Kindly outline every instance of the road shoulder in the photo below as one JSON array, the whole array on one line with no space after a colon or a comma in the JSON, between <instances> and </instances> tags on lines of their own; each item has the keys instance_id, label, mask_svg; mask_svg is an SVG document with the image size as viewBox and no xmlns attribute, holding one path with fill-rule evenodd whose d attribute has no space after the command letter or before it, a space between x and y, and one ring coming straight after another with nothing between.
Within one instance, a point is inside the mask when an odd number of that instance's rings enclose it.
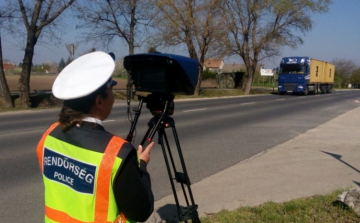
<instances>
[{"instance_id":1,"label":"road shoulder","mask_svg":"<svg viewBox=\"0 0 360 223\"><path fill-rule=\"evenodd\" d=\"M328 193L336 189L360 186L360 136L360 110L360 106L337 117L286 142L270 149L192 185L195 202L199 205L199 213L202 218L210 213L216 213L223 209L232 210L242 206L255 206L270 201L283 202L298 198ZM175 202L172 194L155 202L155 212L146 222L158 222L162 219L170 220L174 218L175 209L165 209ZM178 193L180 198L183 193Z\"/></svg>"}]
</instances>

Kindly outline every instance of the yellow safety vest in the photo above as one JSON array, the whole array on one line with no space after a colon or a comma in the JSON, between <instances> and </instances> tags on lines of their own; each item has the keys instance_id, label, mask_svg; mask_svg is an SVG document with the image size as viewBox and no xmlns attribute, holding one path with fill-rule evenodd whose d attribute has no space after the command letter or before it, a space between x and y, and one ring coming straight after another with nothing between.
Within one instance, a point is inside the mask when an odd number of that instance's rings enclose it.
<instances>
[{"instance_id":1,"label":"yellow safety vest","mask_svg":"<svg viewBox=\"0 0 360 223\"><path fill-rule=\"evenodd\" d=\"M51 223L55 222L62 223L123 223L128 222L123 214L119 214L112 187L112 183L118 170L122 161L117 155L121 147L125 140L115 136L112 137L104 153L100 153L75 146L52 137L49 133L60 123L55 123L44 133L37 147L37 154L44 181L45 191L45 223Z\"/></svg>"}]
</instances>

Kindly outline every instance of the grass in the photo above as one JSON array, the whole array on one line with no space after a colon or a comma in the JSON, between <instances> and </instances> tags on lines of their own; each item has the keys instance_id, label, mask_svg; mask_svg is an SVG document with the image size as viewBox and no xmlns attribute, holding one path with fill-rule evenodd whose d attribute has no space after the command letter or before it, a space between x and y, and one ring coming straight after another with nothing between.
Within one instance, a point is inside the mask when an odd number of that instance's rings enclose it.
<instances>
[{"instance_id":1,"label":"grass","mask_svg":"<svg viewBox=\"0 0 360 223\"><path fill-rule=\"evenodd\" d=\"M237 96L244 95L243 91L239 89L202 89L199 95L198 96L190 95L176 95L175 98L176 99L198 98L211 98L220 97L233 96Z\"/></svg>"},{"instance_id":2,"label":"grass","mask_svg":"<svg viewBox=\"0 0 360 223\"><path fill-rule=\"evenodd\" d=\"M214 89L202 89L199 95L198 96L190 95L175 95L175 100L178 99L186 99L205 98L213 98L224 97L239 96L244 95L243 91L239 89L218 89L212 88ZM272 89L268 88L255 87L251 89L250 94L269 94L273 92ZM128 99L126 97L126 92L124 91L115 91L114 95L116 99L124 100ZM136 94L133 98L132 101L138 101L137 95L145 96L149 94L150 93L140 92L136 92Z\"/></svg>"},{"instance_id":3,"label":"grass","mask_svg":"<svg viewBox=\"0 0 360 223\"><path fill-rule=\"evenodd\" d=\"M252 86L267 87L271 87L272 89L273 85L275 89L276 88L277 90L278 84L277 82L271 83L273 82L264 82L266 83L258 82L254 82Z\"/></svg>"},{"instance_id":4,"label":"grass","mask_svg":"<svg viewBox=\"0 0 360 223\"><path fill-rule=\"evenodd\" d=\"M334 222L341 223L351 223L360 222L360 217L352 210L335 201L337 196L346 190L337 190L329 194L298 199L283 203L268 202L262 205L255 207L242 207L234 211L220 211L219 213L211 214L201 220L202 223L235 223L239 222L246 223L326 223Z\"/></svg>"}]
</instances>

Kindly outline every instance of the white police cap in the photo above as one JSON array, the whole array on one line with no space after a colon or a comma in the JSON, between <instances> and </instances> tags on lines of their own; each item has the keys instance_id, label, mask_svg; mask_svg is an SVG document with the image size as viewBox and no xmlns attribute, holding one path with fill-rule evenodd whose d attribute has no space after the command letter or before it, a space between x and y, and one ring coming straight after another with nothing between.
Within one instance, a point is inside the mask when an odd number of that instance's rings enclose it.
<instances>
[{"instance_id":1,"label":"white police cap","mask_svg":"<svg viewBox=\"0 0 360 223\"><path fill-rule=\"evenodd\" d=\"M117 83L110 78L113 72L115 67L115 63L113 58L109 54L104 52L97 51L95 52L89 53L78 58L72 62L62 70L56 79L52 87L52 93L56 98L65 100L74 99L80 98L88 95L94 92L103 85L107 82L109 86L113 86Z\"/></svg>"}]
</instances>

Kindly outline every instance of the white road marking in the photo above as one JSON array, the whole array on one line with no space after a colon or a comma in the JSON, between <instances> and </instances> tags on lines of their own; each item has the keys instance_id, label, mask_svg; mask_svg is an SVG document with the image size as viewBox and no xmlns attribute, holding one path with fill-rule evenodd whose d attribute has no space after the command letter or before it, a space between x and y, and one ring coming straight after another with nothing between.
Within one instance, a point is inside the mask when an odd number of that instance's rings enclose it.
<instances>
[{"instance_id":1,"label":"white road marking","mask_svg":"<svg viewBox=\"0 0 360 223\"><path fill-rule=\"evenodd\" d=\"M104 120L106 121L102 121L105 122L112 122L117 120Z\"/></svg>"},{"instance_id":2,"label":"white road marking","mask_svg":"<svg viewBox=\"0 0 360 223\"><path fill-rule=\"evenodd\" d=\"M203 108L199 109L188 110L182 111L184 112L191 112L198 111L205 110L208 108Z\"/></svg>"},{"instance_id":3,"label":"white road marking","mask_svg":"<svg viewBox=\"0 0 360 223\"><path fill-rule=\"evenodd\" d=\"M245 105L254 104L256 102L250 102L246 103L242 103L239 105Z\"/></svg>"},{"instance_id":4,"label":"white road marking","mask_svg":"<svg viewBox=\"0 0 360 223\"><path fill-rule=\"evenodd\" d=\"M276 99L276 101L284 100L286 99Z\"/></svg>"}]
</instances>

